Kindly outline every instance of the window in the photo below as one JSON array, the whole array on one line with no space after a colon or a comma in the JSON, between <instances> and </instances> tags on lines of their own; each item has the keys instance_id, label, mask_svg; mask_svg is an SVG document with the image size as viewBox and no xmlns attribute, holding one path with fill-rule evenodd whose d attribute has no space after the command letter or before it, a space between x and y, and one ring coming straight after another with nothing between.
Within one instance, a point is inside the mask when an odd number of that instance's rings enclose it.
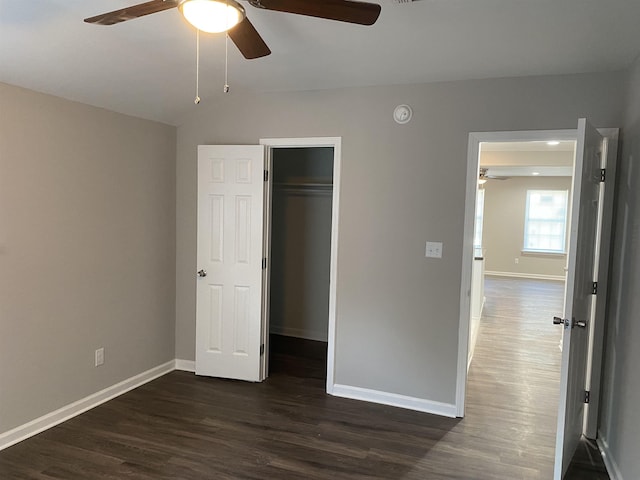
<instances>
[{"instance_id":1,"label":"window","mask_svg":"<svg viewBox=\"0 0 640 480\"><path fill-rule=\"evenodd\" d=\"M525 218L524 251L548 253L565 253L568 191L536 190L527 190L527 196Z\"/></svg>"},{"instance_id":2,"label":"window","mask_svg":"<svg viewBox=\"0 0 640 480\"><path fill-rule=\"evenodd\" d=\"M473 244L474 248L482 248L483 224L484 200L485 189L478 189L477 191L476 210L475 219L474 240Z\"/></svg>"}]
</instances>

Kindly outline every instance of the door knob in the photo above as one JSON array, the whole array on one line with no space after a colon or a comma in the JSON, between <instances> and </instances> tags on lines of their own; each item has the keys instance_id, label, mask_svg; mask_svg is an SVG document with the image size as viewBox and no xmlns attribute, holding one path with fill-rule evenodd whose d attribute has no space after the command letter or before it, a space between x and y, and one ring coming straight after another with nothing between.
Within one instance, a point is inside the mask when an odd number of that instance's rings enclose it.
<instances>
[{"instance_id":1,"label":"door knob","mask_svg":"<svg viewBox=\"0 0 640 480\"><path fill-rule=\"evenodd\" d=\"M584 321L576 321L574 317L571 322L567 319L563 319L559 317L553 317L553 324L558 325L564 325L565 329L568 329L571 325L571 328L577 327L582 328L586 328L588 322Z\"/></svg>"},{"instance_id":2,"label":"door knob","mask_svg":"<svg viewBox=\"0 0 640 480\"><path fill-rule=\"evenodd\" d=\"M202 269L198 271L197 274L200 277L206 277L207 275L207 274L206 270Z\"/></svg>"},{"instance_id":3,"label":"door knob","mask_svg":"<svg viewBox=\"0 0 640 480\"><path fill-rule=\"evenodd\" d=\"M569 321L566 319L565 319L558 317L553 317L553 324L556 325L563 325L566 327L570 326L569 325Z\"/></svg>"}]
</instances>

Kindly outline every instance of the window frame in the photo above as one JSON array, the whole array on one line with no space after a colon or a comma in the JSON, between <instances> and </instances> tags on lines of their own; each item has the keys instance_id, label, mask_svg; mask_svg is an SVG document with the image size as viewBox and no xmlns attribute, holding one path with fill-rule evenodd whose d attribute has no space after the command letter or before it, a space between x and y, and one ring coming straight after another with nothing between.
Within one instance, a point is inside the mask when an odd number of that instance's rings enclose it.
<instances>
[{"instance_id":1,"label":"window frame","mask_svg":"<svg viewBox=\"0 0 640 480\"><path fill-rule=\"evenodd\" d=\"M474 249L482 249L483 239L483 234L484 226L483 228L484 218L485 188L478 188L476 194L476 207L474 225L474 234L473 245Z\"/></svg>"},{"instance_id":2,"label":"window frame","mask_svg":"<svg viewBox=\"0 0 640 480\"><path fill-rule=\"evenodd\" d=\"M524 226L522 254L557 255L567 255L567 231L569 215L569 190L565 189L560 190L536 189L527 189L526 194L526 200L524 216ZM527 245L530 241L529 227L531 219L530 212L530 202L532 194L555 195L560 195L564 196L564 217L563 221L550 218L546 219L537 219L537 221L552 223L562 223L562 249L549 249L532 247ZM548 237L556 238L559 236L549 234Z\"/></svg>"}]
</instances>

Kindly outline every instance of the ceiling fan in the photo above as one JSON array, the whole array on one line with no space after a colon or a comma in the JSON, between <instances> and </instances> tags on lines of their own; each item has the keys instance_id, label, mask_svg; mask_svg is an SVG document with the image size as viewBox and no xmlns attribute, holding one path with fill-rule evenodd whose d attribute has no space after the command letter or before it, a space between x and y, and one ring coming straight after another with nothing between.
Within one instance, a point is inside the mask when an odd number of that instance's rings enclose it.
<instances>
[{"instance_id":1,"label":"ceiling fan","mask_svg":"<svg viewBox=\"0 0 640 480\"><path fill-rule=\"evenodd\" d=\"M229 36L246 59L252 59L267 56L271 51L247 17L244 8L234 0L153 0L143 3L84 19L88 24L111 25L177 7L186 19L199 30L211 33L227 31ZM364 25L373 25L379 17L381 8L378 4L347 0L248 0L251 5L258 8ZM210 23L209 19L217 24Z\"/></svg>"},{"instance_id":2,"label":"ceiling fan","mask_svg":"<svg viewBox=\"0 0 640 480\"><path fill-rule=\"evenodd\" d=\"M501 176L491 175L488 168L483 168L481 167L479 171L479 177L478 179L481 184L485 183L486 181L490 179L497 180L506 180L510 178L510 177L505 176Z\"/></svg>"}]
</instances>

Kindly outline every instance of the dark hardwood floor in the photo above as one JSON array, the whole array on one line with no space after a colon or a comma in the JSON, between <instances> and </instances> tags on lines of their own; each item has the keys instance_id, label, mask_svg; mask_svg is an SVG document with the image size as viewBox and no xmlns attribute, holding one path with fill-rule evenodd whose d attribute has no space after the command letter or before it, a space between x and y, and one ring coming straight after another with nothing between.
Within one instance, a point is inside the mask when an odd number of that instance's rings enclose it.
<instances>
[{"instance_id":1,"label":"dark hardwood floor","mask_svg":"<svg viewBox=\"0 0 640 480\"><path fill-rule=\"evenodd\" d=\"M493 277L487 276L485 283L486 300L476 349L469 373L467 392L467 414L464 421L474 420L475 427L480 427L488 439L494 437L510 444L502 456L514 461L521 459L520 467L527 468L528 460L537 458L533 472L523 473L517 478L532 478L549 479L553 478L553 470L559 390L561 352L559 347L562 333L561 328L552 324L552 318L563 313L564 287L562 282ZM585 439L581 444L566 476L566 480L609 480L598 450Z\"/></svg>"},{"instance_id":2,"label":"dark hardwood floor","mask_svg":"<svg viewBox=\"0 0 640 480\"><path fill-rule=\"evenodd\" d=\"M272 334L271 333L269 341L269 372L270 376L277 374L283 374L296 377L313 378L326 382L327 342L324 342Z\"/></svg>"},{"instance_id":3,"label":"dark hardwood floor","mask_svg":"<svg viewBox=\"0 0 640 480\"><path fill-rule=\"evenodd\" d=\"M271 357L271 378L260 384L198 377L185 371L171 373L28 440L0 452L0 480L55 479L135 479L139 480L248 479L382 479L435 480L552 479L557 387L545 384L557 374L559 330L551 325L549 313L557 314L553 285L548 282L523 284L512 280L504 284L488 281L486 307L469 381L466 418L459 420L329 396L324 393L323 345L309 343L300 350L288 339L277 338L271 342L282 350ZM608 479L607 475L590 464L600 457L587 443L567 478L574 480ZM530 297L517 295L524 288ZM522 345L536 348L522 350Z\"/></svg>"}]
</instances>

